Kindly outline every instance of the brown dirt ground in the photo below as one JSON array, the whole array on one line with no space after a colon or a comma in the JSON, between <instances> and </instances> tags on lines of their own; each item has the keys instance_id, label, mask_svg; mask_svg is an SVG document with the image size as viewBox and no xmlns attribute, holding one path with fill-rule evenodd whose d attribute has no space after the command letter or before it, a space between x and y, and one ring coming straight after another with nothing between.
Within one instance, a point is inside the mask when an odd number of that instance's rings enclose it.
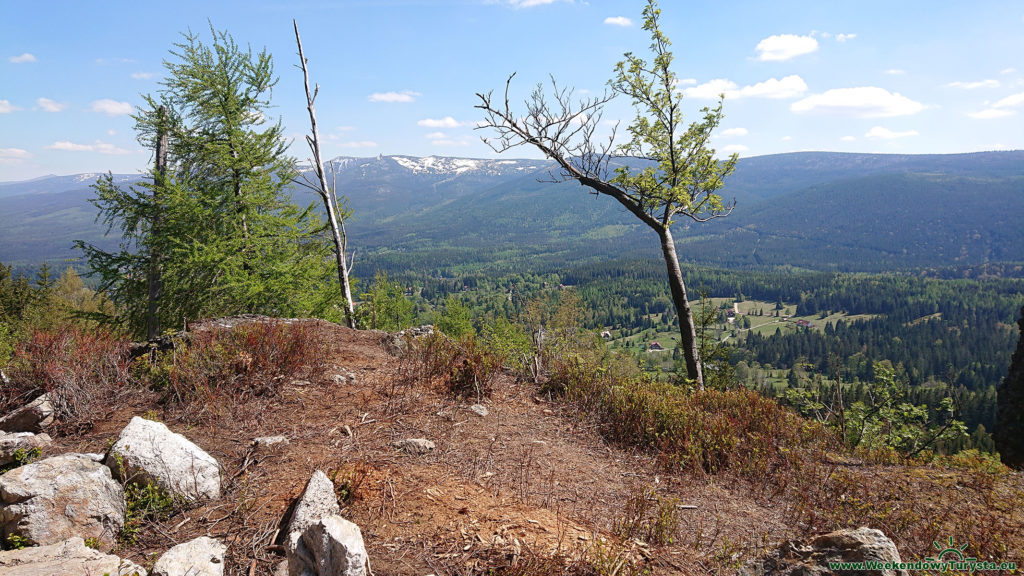
<instances>
[{"instance_id":1,"label":"brown dirt ground","mask_svg":"<svg viewBox=\"0 0 1024 576\"><path fill-rule=\"evenodd\" d=\"M483 418L467 410L472 401L456 399L417 378L410 358L391 354L382 343L384 334L317 322L322 340L330 344L328 377L342 367L356 374L353 382L284 383L277 397L237 403L215 402L203 407L204 414L175 414L159 408L156 394L140 392L83 436L59 438L50 453L70 451L104 452L131 417L149 412L220 460L227 479L223 498L144 526L137 546L114 551L145 566L171 546L205 534L227 542L226 575L270 574L283 557L278 529L313 471L320 469L349 480L353 494L342 513L361 527L375 575L477 574L536 555L580 556L602 539L614 542L613 527L622 514L622 503L636 486L653 486L659 495L672 496L688 507L680 510L682 521L673 545L654 547L640 541L621 543L622 552L655 574L727 574L745 560L807 530L795 522L792 502L749 481L669 472L651 456L605 443L594 424L540 395L536 385L502 374L485 404L491 413ZM438 446L431 454L407 455L391 446L396 439L428 437ZM290 440L286 446L257 451L250 444L255 437L281 434Z\"/></svg>"}]
</instances>

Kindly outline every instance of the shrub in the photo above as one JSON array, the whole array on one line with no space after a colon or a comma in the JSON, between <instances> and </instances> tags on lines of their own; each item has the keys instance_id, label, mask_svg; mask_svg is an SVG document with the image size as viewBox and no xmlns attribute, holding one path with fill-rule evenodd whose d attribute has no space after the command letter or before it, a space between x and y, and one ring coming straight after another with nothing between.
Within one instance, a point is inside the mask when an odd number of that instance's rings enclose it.
<instances>
[{"instance_id":1,"label":"shrub","mask_svg":"<svg viewBox=\"0 0 1024 576\"><path fill-rule=\"evenodd\" d=\"M168 352L159 353L153 358L143 358L135 365L135 373L154 389L165 390L168 401L182 405L205 402L222 395L237 399L276 394L282 381L299 378L319 380L326 370L326 348L317 334L317 327L306 322L289 323L284 321L269 319L250 322L230 328L207 329L193 333L185 343Z\"/></svg>"},{"instance_id":2,"label":"shrub","mask_svg":"<svg viewBox=\"0 0 1024 576\"><path fill-rule=\"evenodd\" d=\"M547 388L595 416L601 422L604 435L613 441L654 451L670 466L712 473L730 469L752 478L790 464L791 449L830 441L831 437L822 426L805 420L771 400L745 389L690 392L676 385L659 382L648 376L639 376L626 358L577 355L557 363Z\"/></svg>"},{"instance_id":3,"label":"shrub","mask_svg":"<svg viewBox=\"0 0 1024 576\"><path fill-rule=\"evenodd\" d=\"M119 537L120 543L125 546L131 546L135 544L144 522L149 521L161 520L171 516L177 509L180 503L175 498L152 483L140 484L130 482L125 484L125 501L126 505L125 522Z\"/></svg>"},{"instance_id":4,"label":"shrub","mask_svg":"<svg viewBox=\"0 0 1024 576\"><path fill-rule=\"evenodd\" d=\"M0 411L7 411L42 393L47 393L54 406L58 422L66 426L88 428L96 420L102 418L101 410L112 405L115 398L126 390L130 375L127 357L128 342L102 329L87 330L74 326L66 326L54 331L36 331L16 347L10 366L10 385L0 388Z\"/></svg>"},{"instance_id":5,"label":"shrub","mask_svg":"<svg viewBox=\"0 0 1024 576\"><path fill-rule=\"evenodd\" d=\"M671 497L661 497L652 487L633 485L628 495L620 518L615 521L614 533L625 540L638 538L652 545L664 545L672 543L680 522L679 500Z\"/></svg>"},{"instance_id":6,"label":"shrub","mask_svg":"<svg viewBox=\"0 0 1024 576\"><path fill-rule=\"evenodd\" d=\"M502 358L475 336L466 337L460 340L454 340L440 333L434 333L418 344L418 352L422 368L420 372L422 376L439 384L448 392L457 396L466 397L472 396L479 400L490 395L493 387L493 380L502 364Z\"/></svg>"}]
</instances>

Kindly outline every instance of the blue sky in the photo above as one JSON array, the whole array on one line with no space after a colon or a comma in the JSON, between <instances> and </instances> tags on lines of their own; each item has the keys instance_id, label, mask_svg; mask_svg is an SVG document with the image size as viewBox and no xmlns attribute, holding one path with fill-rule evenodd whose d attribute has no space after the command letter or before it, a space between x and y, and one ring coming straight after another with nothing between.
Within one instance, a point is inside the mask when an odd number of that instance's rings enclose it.
<instances>
[{"instance_id":1,"label":"blue sky","mask_svg":"<svg viewBox=\"0 0 1024 576\"><path fill-rule=\"evenodd\" d=\"M291 24L297 18L314 81L322 85L317 109L327 157L391 154L491 157L495 154L480 142L475 92L500 89L509 73L516 72L515 93L520 99L550 74L586 95L601 92L623 52L646 53L650 38L640 27L641 1L511 0L246 1L90 2L56 0L44 3L4 2L0 11L0 182L54 174L106 171L129 173L144 169L151 156L136 143L129 114L144 93L156 92L171 48L189 28L209 38L209 22L257 50L266 47L274 56L279 82L273 93L274 110L295 142L293 154L306 157L301 135L309 128ZM748 156L804 150L911 153L945 153L1024 148L1024 2L862 1L854 2L662 2L662 27L671 40L690 115L724 91L726 117L714 142L718 150ZM630 103L621 97L609 106L604 119L629 121ZM537 157L522 147L515 156Z\"/></svg>"}]
</instances>

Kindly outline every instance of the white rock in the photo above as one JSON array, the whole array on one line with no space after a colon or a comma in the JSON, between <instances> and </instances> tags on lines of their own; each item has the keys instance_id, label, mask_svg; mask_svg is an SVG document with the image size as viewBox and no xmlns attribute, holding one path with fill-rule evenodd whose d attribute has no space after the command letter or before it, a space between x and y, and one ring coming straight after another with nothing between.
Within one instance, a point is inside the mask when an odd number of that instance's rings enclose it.
<instances>
[{"instance_id":1,"label":"white rock","mask_svg":"<svg viewBox=\"0 0 1024 576\"><path fill-rule=\"evenodd\" d=\"M146 571L133 563L113 555L104 554L85 545L82 537L73 537L58 543L9 551L0 552L0 572L5 576L64 576L77 575L146 576Z\"/></svg>"},{"instance_id":2,"label":"white rock","mask_svg":"<svg viewBox=\"0 0 1024 576\"><path fill-rule=\"evenodd\" d=\"M406 439L394 442L393 446L409 454L425 454L435 449L435 443L429 440L421 438L415 439Z\"/></svg>"},{"instance_id":3,"label":"white rock","mask_svg":"<svg viewBox=\"0 0 1024 576\"><path fill-rule=\"evenodd\" d=\"M19 451L23 458L31 454L32 451L37 449L41 451L52 443L50 436L44 433L36 434L29 432L20 432L10 433L0 432L0 466L6 465L14 462Z\"/></svg>"},{"instance_id":4,"label":"white rock","mask_svg":"<svg viewBox=\"0 0 1024 576\"><path fill-rule=\"evenodd\" d=\"M95 539L112 546L124 523L125 506L122 486L112 478L108 468L81 454L64 454L19 467L0 476L0 535L17 534L38 545L54 544L75 536Z\"/></svg>"},{"instance_id":5,"label":"white rock","mask_svg":"<svg viewBox=\"0 0 1024 576\"><path fill-rule=\"evenodd\" d=\"M162 423L135 417L123 430L107 456L106 463L113 471L116 477L139 483L153 482L166 492L191 500L216 499L221 495L221 468L215 459L183 436L171 431Z\"/></svg>"},{"instance_id":6,"label":"white rock","mask_svg":"<svg viewBox=\"0 0 1024 576\"><path fill-rule=\"evenodd\" d=\"M287 437L282 435L277 435L273 436L267 436L255 438L252 443L254 447L264 449L277 446L278 447L289 444L289 441Z\"/></svg>"},{"instance_id":7,"label":"white rock","mask_svg":"<svg viewBox=\"0 0 1024 576\"><path fill-rule=\"evenodd\" d=\"M469 410L481 417L485 417L489 415L489 410L484 405L480 404L474 404L469 407Z\"/></svg>"},{"instance_id":8,"label":"white rock","mask_svg":"<svg viewBox=\"0 0 1024 576\"><path fill-rule=\"evenodd\" d=\"M825 576L834 574L829 563L875 561L882 563L900 563L900 555L894 543L879 530L866 527L855 529L844 529L817 536L807 541L797 541L785 542L776 550L750 561L737 572L738 576ZM871 572L883 576L908 576L908 571L885 569Z\"/></svg>"},{"instance_id":9,"label":"white rock","mask_svg":"<svg viewBox=\"0 0 1024 576\"><path fill-rule=\"evenodd\" d=\"M0 430L10 432L38 432L53 423L55 410L47 394L43 394L21 408L15 410L0 418Z\"/></svg>"},{"instance_id":10,"label":"white rock","mask_svg":"<svg viewBox=\"0 0 1024 576\"><path fill-rule=\"evenodd\" d=\"M368 557L359 526L337 515L322 519L304 530L298 543L296 551L288 556L290 576L363 576L367 574Z\"/></svg>"},{"instance_id":11,"label":"white rock","mask_svg":"<svg viewBox=\"0 0 1024 576\"><path fill-rule=\"evenodd\" d=\"M154 565L151 576L224 576L224 555L227 547L218 540L204 536L173 547L161 556Z\"/></svg>"},{"instance_id":12,"label":"white rock","mask_svg":"<svg viewBox=\"0 0 1024 576\"><path fill-rule=\"evenodd\" d=\"M324 472L317 470L313 474L296 504L288 525L288 534L287 549L289 553L294 552L300 538L305 530L322 519L335 515L340 515L341 510L337 500L333 482L328 478Z\"/></svg>"}]
</instances>

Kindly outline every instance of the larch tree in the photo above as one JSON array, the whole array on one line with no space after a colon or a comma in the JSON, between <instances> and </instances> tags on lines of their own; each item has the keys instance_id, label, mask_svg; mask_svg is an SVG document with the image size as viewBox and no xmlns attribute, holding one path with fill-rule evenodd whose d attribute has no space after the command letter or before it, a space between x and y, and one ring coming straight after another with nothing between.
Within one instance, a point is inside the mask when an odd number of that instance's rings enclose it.
<instances>
[{"instance_id":1,"label":"larch tree","mask_svg":"<svg viewBox=\"0 0 1024 576\"><path fill-rule=\"evenodd\" d=\"M736 165L736 155L721 162L708 142L723 117L721 99L716 107L701 109L702 119L685 125L678 77L672 70L673 57L668 39L659 27L660 10L654 0L649 0L643 11L644 27L651 35L652 62L626 52L610 81L611 93L574 102L572 90L560 87L552 77L550 96L540 84L525 102L525 115L514 111L510 104L510 87L514 74L507 80L503 98L497 100L492 93L477 93L485 118L482 128L496 131L498 138L483 140L500 153L518 146L533 146L558 165L558 180L578 182L595 194L611 196L658 235L679 325L682 349L688 378L700 389L705 384L693 314L689 304L671 228L680 217L701 223L730 214L735 204L725 204L717 192ZM604 105L618 94L630 98L637 114L628 127L630 141L616 147L614 130L607 140L597 138Z\"/></svg>"},{"instance_id":2,"label":"larch tree","mask_svg":"<svg viewBox=\"0 0 1024 576\"><path fill-rule=\"evenodd\" d=\"M240 313L262 313L281 316L322 314L338 292L331 283L330 246L313 206L300 207L292 203L289 192L296 162L287 153L281 123L267 119L272 89L276 83L271 56L265 51L257 53L239 47L228 33L211 30L213 41L209 45L190 32L171 52L172 60L164 63L168 73L157 96L145 96L146 107L135 116L138 139L147 148L167 154L140 183L122 188L108 174L94 185L99 216L111 229L118 229L123 239L119 250L110 252L79 242L101 284L118 307L118 318L134 333L143 336L154 323L167 329L198 318Z\"/></svg>"}]
</instances>

